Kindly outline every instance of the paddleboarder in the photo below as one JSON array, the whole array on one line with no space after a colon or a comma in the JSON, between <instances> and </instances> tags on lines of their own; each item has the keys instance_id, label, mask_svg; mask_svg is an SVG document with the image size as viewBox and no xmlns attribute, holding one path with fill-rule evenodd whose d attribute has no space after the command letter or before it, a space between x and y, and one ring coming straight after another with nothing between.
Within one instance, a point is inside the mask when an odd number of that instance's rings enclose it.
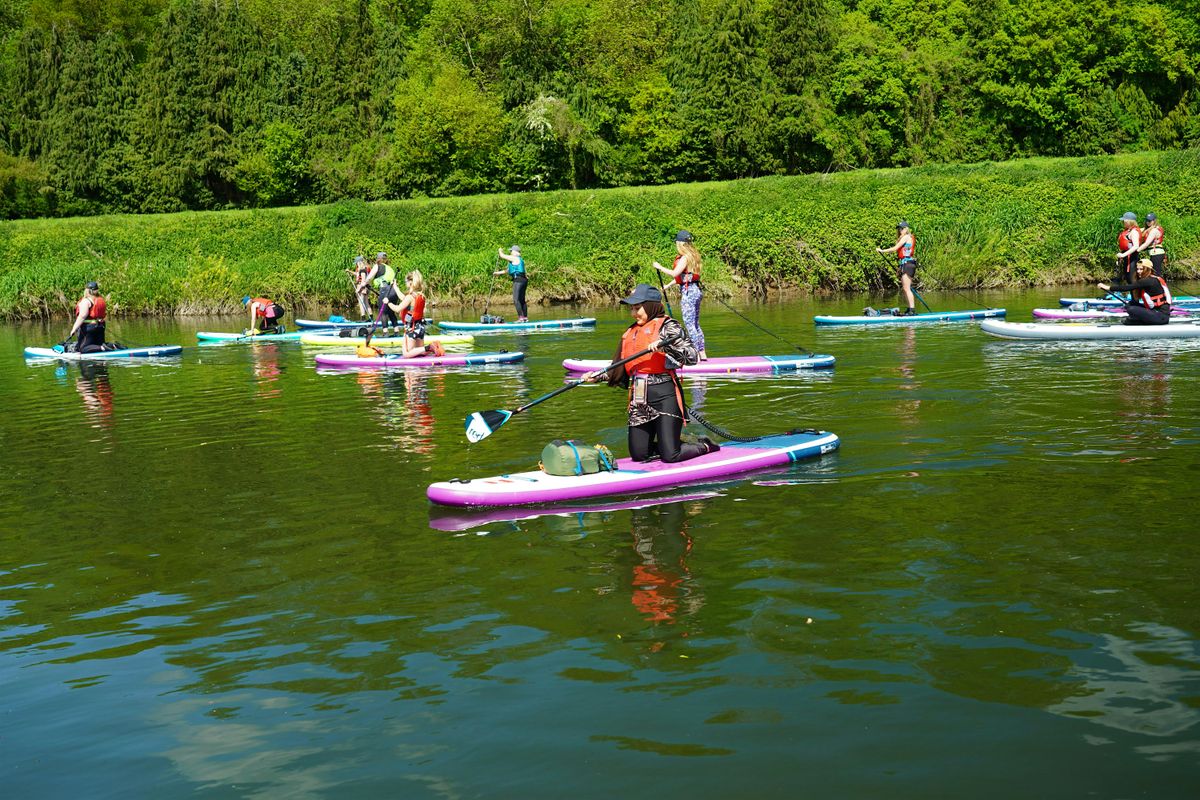
<instances>
[{"instance_id":1,"label":"paddleboarder","mask_svg":"<svg viewBox=\"0 0 1200 800\"><path fill-rule=\"evenodd\" d=\"M1096 284L1105 292L1120 291L1127 291L1131 293L1131 302L1125 305L1127 316L1123 324L1128 325L1164 325L1169 323L1171 312L1171 293L1164 279L1160 276L1153 274L1153 263L1148 257L1138 261L1136 268L1137 280L1127 285L1110 285L1103 283Z\"/></svg>"},{"instance_id":2,"label":"paddleboarder","mask_svg":"<svg viewBox=\"0 0 1200 800\"><path fill-rule=\"evenodd\" d=\"M106 304L105 298L101 294L97 281L90 281L86 284L83 296L76 305L76 318L66 340L78 335L75 351L81 353L91 353L103 350L105 342Z\"/></svg>"},{"instance_id":3,"label":"paddleboarder","mask_svg":"<svg viewBox=\"0 0 1200 800\"><path fill-rule=\"evenodd\" d=\"M695 344L686 337L680 323L664 314L661 291L641 282L621 303L629 306L634 320L622 336L613 361L618 361L648 348L652 351L616 368L589 373L582 379L592 383L606 380L612 386L628 388L628 443L630 456L634 461L643 462L657 456L664 462L671 463L688 460L720 449L716 443L705 437L694 443L683 443L681 436L685 421L680 382L675 370L680 366L698 364L698 354Z\"/></svg>"},{"instance_id":4,"label":"paddleboarder","mask_svg":"<svg viewBox=\"0 0 1200 800\"><path fill-rule=\"evenodd\" d=\"M915 308L916 304L912 287L916 269L919 265L915 257L915 241L907 222L902 221L897 224L897 241L893 246L885 249L881 248L875 248L880 254L896 253L898 260L898 272L900 277L901 289L907 304L906 311L900 316L912 316L916 313Z\"/></svg>"},{"instance_id":5,"label":"paddleboarder","mask_svg":"<svg viewBox=\"0 0 1200 800\"><path fill-rule=\"evenodd\" d=\"M1146 218L1147 227L1141 231L1141 242L1139 246L1139 252L1145 252L1152 262L1154 276L1164 276L1164 262L1166 253L1164 247L1164 232L1155 213L1147 213Z\"/></svg>"},{"instance_id":6,"label":"paddleboarder","mask_svg":"<svg viewBox=\"0 0 1200 800\"><path fill-rule=\"evenodd\" d=\"M369 283L367 278L373 265L362 255L357 255L353 261L353 268L346 271L351 274L354 287L355 295L360 311L362 320L367 321L371 318L369 292Z\"/></svg>"},{"instance_id":7,"label":"paddleboarder","mask_svg":"<svg viewBox=\"0 0 1200 800\"><path fill-rule=\"evenodd\" d=\"M1119 234L1117 242L1118 252L1116 256L1118 272L1118 280L1126 284L1132 284L1135 279L1135 266L1140 243L1140 230L1138 226L1136 214L1132 212L1125 212L1121 218L1123 229Z\"/></svg>"},{"instance_id":8,"label":"paddleboarder","mask_svg":"<svg viewBox=\"0 0 1200 800\"><path fill-rule=\"evenodd\" d=\"M270 298L245 296L242 301L244 306L249 309L249 326L244 335L257 335L261 333L283 333L283 326L279 323L286 312L282 307Z\"/></svg>"},{"instance_id":9,"label":"paddleboarder","mask_svg":"<svg viewBox=\"0 0 1200 800\"><path fill-rule=\"evenodd\" d=\"M392 307L404 325L402 352L404 358L414 358L429 355L444 355L444 351L439 343L435 342L430 345L425 345L424 341L427 331L427 323L424 313L426 302L424 291L423 277L420 271L414 271L405 276L407 292L399 305Z\"/></svg>"},{"instance_id":10,"label":"paddleboarder","mask_svg":"<svg viewBox=\"0 0 1200 800\"><path fill-rule=\"evenodd\" d=\"M680 288L683 323L691 340L698 350L699 361L707 361L704 333L699 325L700 306L703 295L700 277L702 258L693 243L693 235L686 230L681 230L676 234L675 241L677 253L671 269L666 268L656 261L651 265L656 269L670 276Z\"/></svg>"},{"instance_id":11,"label":"paddleboarder","mask_svg":"<svg viewBox=\"0 0 1200 800\"><path fill-rule=\"evenodd\" d=\"M526 292L528 280L525 264L519 246L515 244L510 247L510 253L505 253L502 248L498 248L498 256L508 262L508 268L495 271L494 275L508 274L511 278L513 286L512 291L514 303L518 317L516 322L528 322Z\"/></svg>"}]
</instances>

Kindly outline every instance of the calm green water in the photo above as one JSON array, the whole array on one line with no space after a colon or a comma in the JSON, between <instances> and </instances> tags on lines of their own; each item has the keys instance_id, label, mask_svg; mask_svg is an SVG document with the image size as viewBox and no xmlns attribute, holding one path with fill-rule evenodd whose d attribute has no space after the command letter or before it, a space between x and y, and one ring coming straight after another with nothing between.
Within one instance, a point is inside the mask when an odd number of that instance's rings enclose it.
<instances>
[{"instance_id":1,"label":"calm green water","mask_svg":"<svg viewBox=\"0 0 1200 800\"><path fill-rule=\"evenodd\" d=\"M1200 557L1195 520L1200 449L1200 344L1042 345L992 340L972 325L815 331L813 311L856 312L869 298L745 307L758 323L839 360L835 371L774 379L691 380L692 399L714 423L751 435L811 424L840 434L840 452L784 470L582 513L525 512L506 519L431 508L423 495L429 481L532 468L546 440L575 435L623 448L622 397L606 387L583 387L538 407L479 444L467 446L461 421L470 411L512 407L561 385L563 356L611 354L624 317L610 308L561 309L600 315L597 332L490 337L479 344L528 351L525 365L424 374L319 374L299 344L191 347L175 362L130 366L26 365L20 348L61 339L62 326L10 326L0 331L0 621L0 776L6 797L899 797L1196 797L1200 791ZM712 355L787 350L712 302L703 317ZM114 324L122 342L194 344L196 329L234 329L240 318ZM987 296L1020 321L1058 291ZM960 297L925 295L935 307L965 307Z\"/></svg>"}]
</instances>

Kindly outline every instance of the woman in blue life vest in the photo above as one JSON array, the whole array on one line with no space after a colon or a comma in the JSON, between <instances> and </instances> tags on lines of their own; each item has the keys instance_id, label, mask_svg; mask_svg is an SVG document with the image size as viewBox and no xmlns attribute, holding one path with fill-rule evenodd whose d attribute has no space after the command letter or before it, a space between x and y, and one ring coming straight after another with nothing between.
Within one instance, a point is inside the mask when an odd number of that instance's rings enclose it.
<instances>
[{"instance_id":1,"label":"woman in blue life vest","mask_svg":"<svg viewBox=\"0 0 1200 800\"><path fill-rule=\"evenodd\" d=\"M661 291L643 283L636 286L632 294L619 302L630 307L634 321L623 334L613 361L620 360L646 349L652 351L617 368L589 373L583 379L592 382L606 380L610 385L626 388L628 392L628 444L631 459L640 462L656 457L669 463L688 460L720 449L717 444L704 437L694 443L683 443L681 436L685 421L680 382L674 371L680 366L696 364L698 360L697 348L685 335L680 323L664 314Z\"/></svg>"},{"instance_id":2,"label":"woman in blue life vest","mask_svg":"<svg viewBox=\"0 0 1200 800\"><path fill-rule=\"evenodd\" d=\"M677 255L670 270L666 268L656 261L651 265L656 269L670 276L680 286L681 310L684 325L693 343L697 348L700 361L707 361L706 344L704 334L699 324L700 306L703 295L700 277L702 258L693 243L693 236L687 230L680 230L675 237Z\"/></svg>"},{"instance_id":3,"label":"woman in blue life vest","mask_svg":"<svg viewBox=\"0 0 1200 800\"><path fill-rule=\"evenodd\" d=\"M97 281L91 281L86 284L83 296L76 305L76 317L67 339L78 335L75 351L81 353L91 353L103 350L105 342L106 300L100 293Z\"/></svg>"},{"instance_id":4,"label":"woman in blue life vest","mask_svg":"<svg viewBox=\"0 0 1200 800\"><path fill-rule=\"evenodd\" d=\"M910 316L915 315L915 300L912 288L915 273L918 263L915 257L915 241L907 222L901 221L897 226L897 241L893 246L885 249L877 248L877 252L884 254L896 252L902 293L905 299L907 306L904 316Z\"/></svg>"},{"instance_id":5,"label":"woman in blue life vest","mask_svg":"<svg viewBox=\"0 0 1200 800\"><path fill-rule=\"evenodd\" d=\"M506 254L502 248L497 249L499 256L508 262L508 268L493 272L494 275L508 274L512 280L513 286L512 293L517 315L517 322L528 322L526 292L528 280L525 264L519 246L514 244L510 249L510 253Z\"/></svg>"},{"instance_id":6,"label":"woman in blue life vest","mask_svg":"<svg viewBox=\"0 0 1200 800\"><path fill-rule=\"evenodd\" d=\"M1143 258L1137 263L1136 270L1137 280L1129 284L1119 285L1097 284L1099 288L1105 291L1127 291L1131 293L1131 301L1124 307L1127 314L1124 325L1164 325L1169 323L1171 312L1171 293L1162 277L1153 274L1153 265L1149 258Z\"/></svg>"}]
</instances>

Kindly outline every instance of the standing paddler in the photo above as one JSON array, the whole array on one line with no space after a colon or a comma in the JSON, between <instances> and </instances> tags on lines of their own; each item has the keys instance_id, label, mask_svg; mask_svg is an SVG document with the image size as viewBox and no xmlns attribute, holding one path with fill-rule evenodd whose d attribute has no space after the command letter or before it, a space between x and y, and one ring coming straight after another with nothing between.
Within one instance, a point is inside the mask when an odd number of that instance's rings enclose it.
<instances>
[{"instance_id":1,"label":"standing paddler","mask_svg":"<svg viewBox=\"0 0 1200 800\"><path fill-rule=\"evenodd\" d=\"M656 261L651 265L657 270L671 276L675 283L680 286L680 303L683 323L693 343L697 348L700 362L708 359L704 334L699 323L700 307L703 296L700 278L702 258L693 243L693 235L688 230L680 230L675 236L676 254L671 270L666 268Z\"/></svg>"},{"instance_id":2,"label":"standing paddler","mask_svg":"<svg viewBox=\"0 0 1200 800\"><path fill-rule=\"evenodd\" d=\"M515 244L510 247L510 252L506 254L502 248L498 248L498 256L508 262L508 267L503 270L497 270L492 274L499 275L507 273L512 278L512 296L518 317L516 322L528 322L526 292L528 280L525 264L519 246Z\"/></svg>"},{"instance_id":3,"label":"standing paddler","mask_svg":"<svg viewBox=\"0 0 1200 800\"><path fill-rule=\"evenodd\" d=\"M1119 234L1117 242L1118 252L1116 256L1118 271L1118 282L1125 284L1132 284L1135 279L1135 266L1138 252L1141 242L1141 233L1135 212L1125 212L1121 218L1123 229Z\"/></svg>"},{"instance_id":4,"label":"standing paddler","mask_svg":"<svg viewBox=\"0 0 1200 800\"><path fill-rule=\"evenodd\" d=\"M915 300L912 286L918 264L915 255L915 241L907 222L902 221L897 224L897 241L893 246L885 249L876 248L877 252L884 254L896 252L898 260L898 271L900 278L901 290L907 304L906 310L901 316L915 316Z\"/></svg>"}]
</instances>

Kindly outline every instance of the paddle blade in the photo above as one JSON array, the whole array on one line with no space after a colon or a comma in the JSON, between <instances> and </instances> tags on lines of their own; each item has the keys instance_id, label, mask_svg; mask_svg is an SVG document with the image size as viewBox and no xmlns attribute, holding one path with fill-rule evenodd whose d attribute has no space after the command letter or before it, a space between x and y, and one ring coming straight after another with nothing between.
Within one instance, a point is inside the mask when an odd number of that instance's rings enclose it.
<instances>
[{"instance_id":1,"label":"paddle blade","mask_svg":"<svg viewBox=\"0 0 1200 800\"><path fill-rule=\"evenodd\" d=\"M489 436L512 416L512 412L501 410L489 410L491 411L476 412L467 417L465 421L466 436L470 442L477 442Z\"/></svg>"}]
</instances>

